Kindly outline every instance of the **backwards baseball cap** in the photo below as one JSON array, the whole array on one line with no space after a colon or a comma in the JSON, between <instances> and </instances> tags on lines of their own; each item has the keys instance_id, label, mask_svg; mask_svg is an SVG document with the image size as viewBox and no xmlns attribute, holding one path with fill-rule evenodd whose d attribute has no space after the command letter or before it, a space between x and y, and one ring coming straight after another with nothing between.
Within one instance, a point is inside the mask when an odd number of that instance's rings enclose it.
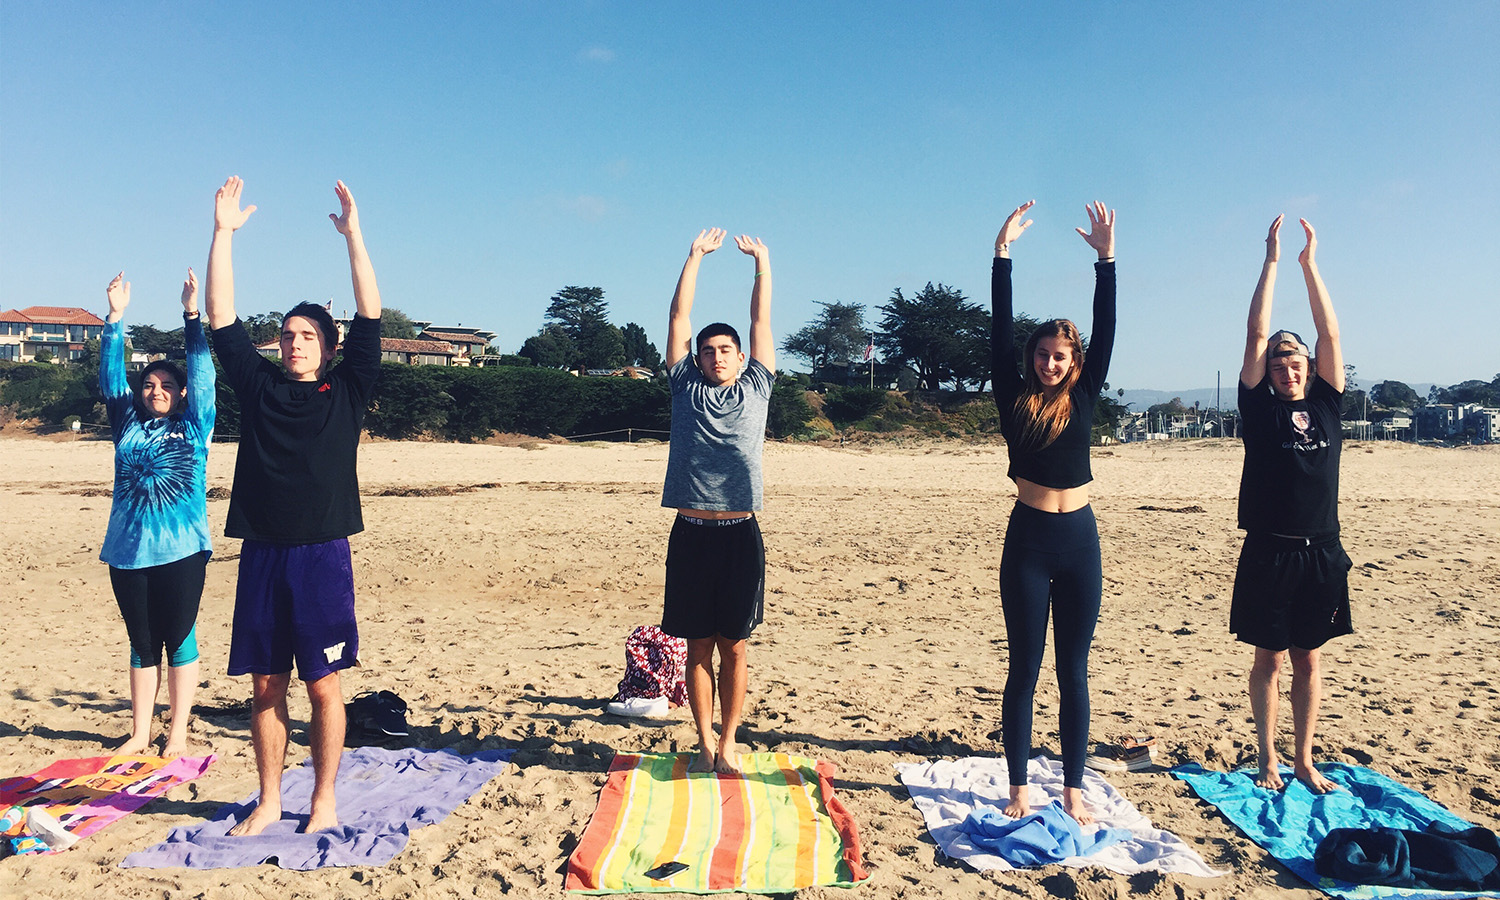
<instances>
[{"instance_id":1,"label":"backwards baseball cap","mask_svg":"<svg viewBox=\"0 0 1500 900\"><path fill-rule=\"evenodd\" d=\"M1270 358L1276 358L1299 355L1305 357L1311 357L1308 347L1297 333L1286 330L1281 330L1272 335L1267 344L1271 349ZM1282 346L1288 344L1292 346Z\"/></svg>"}]
</instances>

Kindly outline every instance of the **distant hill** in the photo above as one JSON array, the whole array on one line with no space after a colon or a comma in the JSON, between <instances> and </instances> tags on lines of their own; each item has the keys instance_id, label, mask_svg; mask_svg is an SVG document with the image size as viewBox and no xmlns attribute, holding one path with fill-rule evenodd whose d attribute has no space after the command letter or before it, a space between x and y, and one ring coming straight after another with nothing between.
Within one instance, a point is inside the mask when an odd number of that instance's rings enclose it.
<instances>
[{"instance_id":1,"label":"distant hill","mask_svg":"<svg viewBox=\"0 0 1500 900\"><path fill-rule=\"evenodd\" d=\"M1213 409L1215 400L1215 391L1213 387L1172 391L1126 388L1122 401L1133 411L1144 411L1153 405L1170 402L1174 398L1180 398L1184 405L1191 407L1196 400L1203 409ZM1220 392L1220 403L1223 409L1237 408L1237 372L1231 376L1227 375ZM1387 378L1368 378L1362 374L1357 374L1356 380L1360 389L1367 390ZM1421 396L1425 399L1433 383L1407 383Z\"/></svg>"}]
</instances>

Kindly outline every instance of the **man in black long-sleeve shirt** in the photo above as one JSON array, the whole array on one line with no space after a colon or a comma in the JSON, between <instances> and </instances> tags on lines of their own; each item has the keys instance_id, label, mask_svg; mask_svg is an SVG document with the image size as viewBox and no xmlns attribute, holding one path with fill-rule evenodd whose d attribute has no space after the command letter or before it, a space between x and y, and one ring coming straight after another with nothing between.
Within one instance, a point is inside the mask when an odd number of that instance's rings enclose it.
<instances>
[{"instance_id":1,"label":"man in black long-sleeve shirt","mask_svg":"<svg viewBox=\"0 0 1500 900\"><path fill-rule=\"evenodd\" d=\"M315 780L306 832L338 826L334 785L344 741L345 717L339 671L357 663L358 637L348 536L363 530L355 461L363 417L380 367L380 299L352 196L341 181L335 186L342 213L329 215L347 243L357 312L344 341L344 361L330 370L338 344L337 326L324 308L305 302L287 313L282 325L280 367L259 356L234 310L231 238L256 207L240 208L241 180L232 176L216 194L215 228L208 269L207 304L216 352L241 405L241 430L226 535L243 539L228 674L252 674L254 685L251 728L261 791L257 808L230 830L231 835L256 835L281 818L281 780L288 740L287 696L293 661L307 686L312 707L310 738Z\"/></svg>"}]
</instances>

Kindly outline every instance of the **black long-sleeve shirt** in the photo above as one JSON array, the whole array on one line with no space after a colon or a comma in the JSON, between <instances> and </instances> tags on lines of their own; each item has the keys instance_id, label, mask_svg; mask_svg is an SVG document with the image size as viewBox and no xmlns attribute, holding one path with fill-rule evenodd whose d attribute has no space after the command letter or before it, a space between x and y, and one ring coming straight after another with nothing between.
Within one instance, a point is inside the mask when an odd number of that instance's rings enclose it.
<instances>
[{"instance_id":1,"label":"black long-sleeve shirt","mask_svg":"<svg viewBox=\"0 0 1500 900\"><path fill-rule=\"evenodd\" d=\"M1023 438L1026 424L1017 413L1016 402L1026 388L1021 366L1033 365L1030 360L1019 359L1015 347L1010 259L996 257L992 269L992 384L1010 459L1008 476L1013 480L1020 478L1048 488L1069 489L1092 481L1089 453L1093 414L1098 395L1107 377L1116 327L1116 283L1114 262L1095 263L1096 284L1093 302L1093 329L1079 380L1070 392L1071 410L1068 424L1054 442L1042 448Z\"/></svg>"},{"instance_id":2,"label":"black long-sleeve shirt","mask_svg":"<svg viewBox=\"0 0 1500 900\"><path fill-rule=\"evenodd\" d=\"M356 462L362 423L380 368L380 322L356 316L344 340L342 361L330 368L319 382L291 381L281 366L259 355L240 320L213 332L213 345L241 407L241 432L225 535L282 544L314 544L337 539L363 531Z\"/></svg>"}]
</instances>

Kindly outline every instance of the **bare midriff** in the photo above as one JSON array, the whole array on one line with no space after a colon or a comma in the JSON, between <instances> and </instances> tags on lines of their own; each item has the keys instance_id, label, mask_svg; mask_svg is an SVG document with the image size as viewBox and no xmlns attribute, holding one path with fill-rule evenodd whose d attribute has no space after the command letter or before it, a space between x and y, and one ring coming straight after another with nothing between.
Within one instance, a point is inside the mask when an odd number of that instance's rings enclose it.
<instances>
[{"instance_id":1,"label":"bare midriff","mask_svg":"<svg viewBox=\"0 0 1500 900\"><path fill-rule=\"evenodd\" d=\"M1016 477L1019 502L1032 508L1049 513L1066 513L1075 511L1089 505L1088 485L1061 489L1048 487Z\"/></svg>"},{"instance_id":2,"label":"bare midriff","mask_svg":"<svg viewBox=\"0 0 1500 900\"><path fill-rule=\"evenodd\" d=\"M684 516L709 520L718 520L744 518L754 514L750 511L735 511L701 510L682 508L678 508L678 513Z\"/></svg>"}]
</instances>

